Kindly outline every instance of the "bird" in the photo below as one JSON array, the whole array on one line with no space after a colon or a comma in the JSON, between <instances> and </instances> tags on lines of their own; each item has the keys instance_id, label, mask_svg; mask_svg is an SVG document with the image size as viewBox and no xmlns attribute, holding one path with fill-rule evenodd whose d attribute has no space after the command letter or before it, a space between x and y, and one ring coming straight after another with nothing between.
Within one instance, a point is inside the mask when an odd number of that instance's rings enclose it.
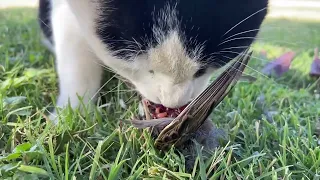
<instances>
[{"instance_id":1,"label":"bird","mask_svg":"<svg viewBox=\"0 0 320 180\"><path fill-rule=\"evenodd\" d=\"M186 141L190 140L193 135L198 134L198 139L200 138L199 135L204 134L208 134L207 132L212 130L209 128L207 129L202 126L207 120L213 109L218 106L221 101L223 100L236 84L250 59L252 52L248 53L247 50L241 57L230 66L195 99L168 125L162 130L156 140L155 145L158 149L165 150L173 145L177 147L184 145ZM199 133L199 128L202 127L202 132Z\"/></svg>"}]
</instances>

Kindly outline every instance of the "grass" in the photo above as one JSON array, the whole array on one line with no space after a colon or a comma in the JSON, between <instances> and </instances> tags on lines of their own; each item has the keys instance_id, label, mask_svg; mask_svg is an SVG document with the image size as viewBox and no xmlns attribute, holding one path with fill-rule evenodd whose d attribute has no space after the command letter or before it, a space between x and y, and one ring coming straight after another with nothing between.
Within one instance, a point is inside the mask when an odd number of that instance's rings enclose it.
<instances>
[{"instance_id":1,"label":"grass","mask_svg":"<svg viewBox=\"0 0 320 180\"><path fill-rule=\"evenodd\" d=\"M258 78L255 83L241 82L213 113L213 118L216 125L226 131L229 136L229 142L205 156L201 147L197 146L197 157L193 170L187 171L185 167L186 159L182 154L173 149L166 153L160 152L153 147L153 140L146 131L139 131L120 119L128 119L137 112L138 100L133 92L128 91L118 79L112 79L104 91L105 96L99 99L98 105L93 113L80 114L77 110L66 109L63 114L66 121L56 127L47 122L45 114L48 107L52 107L57 95L57 80L54 68L54 58L40 43L39 31L35 17L35 11L31 9L0 10L0 152L0 179L164 179L319 179L320 175L319 120L320 116L319 81L309 78L308 73L312 59L314 46L320 45L320 23L280 19L276 20L267 20L263 26L259 39L252 47L258 52L263 49L267 51L269 58L264 58L255 53L250 65L254 70L248 68L246 72ZM265 63L288 50L295 50L297 54L291 70L279 79L267 78L258 72ZM126 108L120 105L119 101L125 101ZM106 73L106 78L113 76Z\"/></svg>"}]
</instances>

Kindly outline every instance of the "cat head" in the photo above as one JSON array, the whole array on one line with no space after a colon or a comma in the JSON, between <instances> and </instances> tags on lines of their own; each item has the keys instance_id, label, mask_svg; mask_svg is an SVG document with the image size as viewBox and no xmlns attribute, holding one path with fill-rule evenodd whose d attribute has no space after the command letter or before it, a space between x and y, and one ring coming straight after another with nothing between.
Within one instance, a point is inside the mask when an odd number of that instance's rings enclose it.
<instances>
[{"instance_id":1,"label":"cat head","mask_svg":"<svg viewBox=\"0 0 320 180\"><path fill-rule=\"evenodd\" d=\"M68 0L78 17L79 21L86 33L87 39L93 49L102 61L119 74L131 82L140 94L151 101L172 108L183 106L189 102L204 90L211 76L216 70L232 60L252 44L267 13L268 0L159 0L155 1L145 0L134 1L130 0L80 0Z\"/></svg>"}]
</instances>

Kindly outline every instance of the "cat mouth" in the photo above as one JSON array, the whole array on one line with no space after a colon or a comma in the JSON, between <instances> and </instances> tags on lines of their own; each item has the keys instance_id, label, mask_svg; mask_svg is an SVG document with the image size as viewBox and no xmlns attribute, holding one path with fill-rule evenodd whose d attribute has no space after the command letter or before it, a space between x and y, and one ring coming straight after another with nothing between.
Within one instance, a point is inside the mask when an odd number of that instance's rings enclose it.
<instances>
[{"instance_id":1,"label":"cat mouth","mask_svg":"<svg viewBox=\"0 0 320 180\"><path fill-rule=\"evenodd\" d=\"M175 118L186 108L188 104L182 106L178 108L169 108L164 106L160 104L156 104L146 99L142 102L145 109L146 117L148 119L153 119L170 118Z\"/></svg>"}]
</instances>

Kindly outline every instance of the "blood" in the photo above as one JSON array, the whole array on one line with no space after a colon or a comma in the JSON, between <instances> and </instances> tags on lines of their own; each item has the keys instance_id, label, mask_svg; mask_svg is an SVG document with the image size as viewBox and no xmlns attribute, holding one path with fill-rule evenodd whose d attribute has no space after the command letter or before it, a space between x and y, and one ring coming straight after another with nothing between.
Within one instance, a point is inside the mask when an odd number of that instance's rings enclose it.
<instances>
[{"instance_id":1,"label":"blood","mask_svg":"<svg viewBox=\"0 0 320 180\"><path fill-rule=\"evenodd\" d=\"M156 119L169 117L174 118L178 116L187 106L188 105L181 106L183 107L175 108L168 108L160 104L155 104L147 100L145 100L145 104L146 104L151 114L150 114L153 119Z\"/></svg>"}]
</instances>

